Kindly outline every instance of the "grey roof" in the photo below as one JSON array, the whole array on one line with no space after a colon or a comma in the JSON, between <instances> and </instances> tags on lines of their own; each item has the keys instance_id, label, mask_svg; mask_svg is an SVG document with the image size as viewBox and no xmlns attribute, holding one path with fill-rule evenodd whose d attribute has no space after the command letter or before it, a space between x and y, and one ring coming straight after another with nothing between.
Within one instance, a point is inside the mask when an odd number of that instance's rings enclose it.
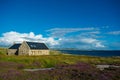
<instances>
[{"instance_id":1,"label":"grey roof","mask_svg":"<svg viewBox=\"0 0 120 80\"><path fill-rule=\"evenodd\" d=\"M30 48L31 49L42 49L47 50L48 48L44 43L32 42L26 42Z\"/></svg>"},{"instance_id":2,"label":"grey roof","mask_svg":"<svg viewBox=\"0 0 120 80\"><path fill-rule=\"evenodd\" d=\"M21 44L16 44L12 45L9 49L18 49L19 48Z\"/></svg>"}]
</instances>

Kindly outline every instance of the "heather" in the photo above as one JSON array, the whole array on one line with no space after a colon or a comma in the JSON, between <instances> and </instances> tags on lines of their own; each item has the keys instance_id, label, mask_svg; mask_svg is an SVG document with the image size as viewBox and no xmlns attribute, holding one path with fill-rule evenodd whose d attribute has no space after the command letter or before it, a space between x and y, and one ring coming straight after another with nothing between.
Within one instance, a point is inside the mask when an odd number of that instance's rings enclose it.
<instances>
[{"instance_id":1,"label":"heather","mask_svg":"<svg viewBox=\"0 0 120 80\"><path fill-rule=\"evenodd\" d=\"M99 57L87 56L69 55L64 55L64 54L57 51L52 51L51 50L50 55L44 56L46 55L36 56L7 56L6 53L6 49L2 48L1 50L0 48L0 80L118 80L120 79L119 74L120 76L120 67L118 68L112 68L114 67L107 68L103 70L101 70L97 68L96 67L97 64L104 64L115 65L120 66L120 57ZM28 69L45 68L52 68L50 67L54 68L50 70L29 71L24 71L24 69Z\"/></svg>"}]
</instances>

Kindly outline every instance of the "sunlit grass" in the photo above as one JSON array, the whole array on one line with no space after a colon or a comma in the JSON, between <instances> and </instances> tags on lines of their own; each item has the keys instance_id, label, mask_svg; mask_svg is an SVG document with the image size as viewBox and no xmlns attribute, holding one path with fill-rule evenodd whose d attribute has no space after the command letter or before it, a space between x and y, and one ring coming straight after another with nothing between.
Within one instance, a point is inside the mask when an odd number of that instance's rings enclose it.
<instances>
[{"instance_id":1,"label":"sunlit grass","mask_svg":"<svg viewBox=\"0 0 120 80\"><path fill-rule=\"evenodd\" d=\"M23 64L27 67L32 67L32 68L36 67L34 68L39 67L44 67L42 68L47 67L53 67L58 64L60 63L69 64L73 64L79 62L84 62L94 64L116 64L120 63L120 58L118 57L100 57L86 56L70 55L63 55L65 54L58 52L60 51L50 51L50 55L33 56L10 56L6 55L6 49L2 48L0 50L0 61L9 62L13 62ZM36 63L40 65L39 66L37 65L31 66Z\"/></svg>"}]
</instances>

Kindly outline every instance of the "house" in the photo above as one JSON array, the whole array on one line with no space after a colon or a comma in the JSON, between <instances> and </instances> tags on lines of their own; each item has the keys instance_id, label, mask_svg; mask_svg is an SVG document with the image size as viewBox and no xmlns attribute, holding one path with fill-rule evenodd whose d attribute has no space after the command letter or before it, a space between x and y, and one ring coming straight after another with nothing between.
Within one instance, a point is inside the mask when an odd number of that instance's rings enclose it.
<instances>
[{"instance_id":1,"label":"house","mask_svg":"<svg viewBox=\"0 0 120 80\"><path fill-rule=\"evenodd\" d=\"M31 55L29 56L34 55L49 55L49 49L44 43L32 42L27 42L25 41L21 44L15 44L11 46L8 50L8 55Z\"/></svg>"}]
</instances>

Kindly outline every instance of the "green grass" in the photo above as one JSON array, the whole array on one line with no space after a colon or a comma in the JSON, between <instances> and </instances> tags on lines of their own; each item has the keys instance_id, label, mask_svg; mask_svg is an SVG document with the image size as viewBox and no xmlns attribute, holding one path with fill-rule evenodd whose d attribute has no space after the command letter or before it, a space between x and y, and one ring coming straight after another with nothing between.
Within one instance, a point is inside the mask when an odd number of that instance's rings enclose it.
<instances>
[{"instance_id":1,"label":"green grass","mask_svg":"<svg viewBox=\"0 0 120 80\"><path fill-rule=\"evenodd\" d=\"M6 55L7 51L7 49L5 48L0 48L0 55Z\"/></svg>"},{"instance_id":2,"label":"green grass","mask_svg":"<svg viewBox=\"0 0 120 80\"><path fill-rule=\"evenodd\" d=\"M0 62L12 62L20 64L22 64L27 68L36 68L40 67L44 68L53 67L57 65L58 64L73 64L78 62L82 62L94 64L120 64L120 57L100 57L86 56L70 55L65 55L61 53L58 51L50 51L50 55L33 56L10 56L6 55L6 49L4 48L0 48Z\"/></svg>"}]
</instances>

